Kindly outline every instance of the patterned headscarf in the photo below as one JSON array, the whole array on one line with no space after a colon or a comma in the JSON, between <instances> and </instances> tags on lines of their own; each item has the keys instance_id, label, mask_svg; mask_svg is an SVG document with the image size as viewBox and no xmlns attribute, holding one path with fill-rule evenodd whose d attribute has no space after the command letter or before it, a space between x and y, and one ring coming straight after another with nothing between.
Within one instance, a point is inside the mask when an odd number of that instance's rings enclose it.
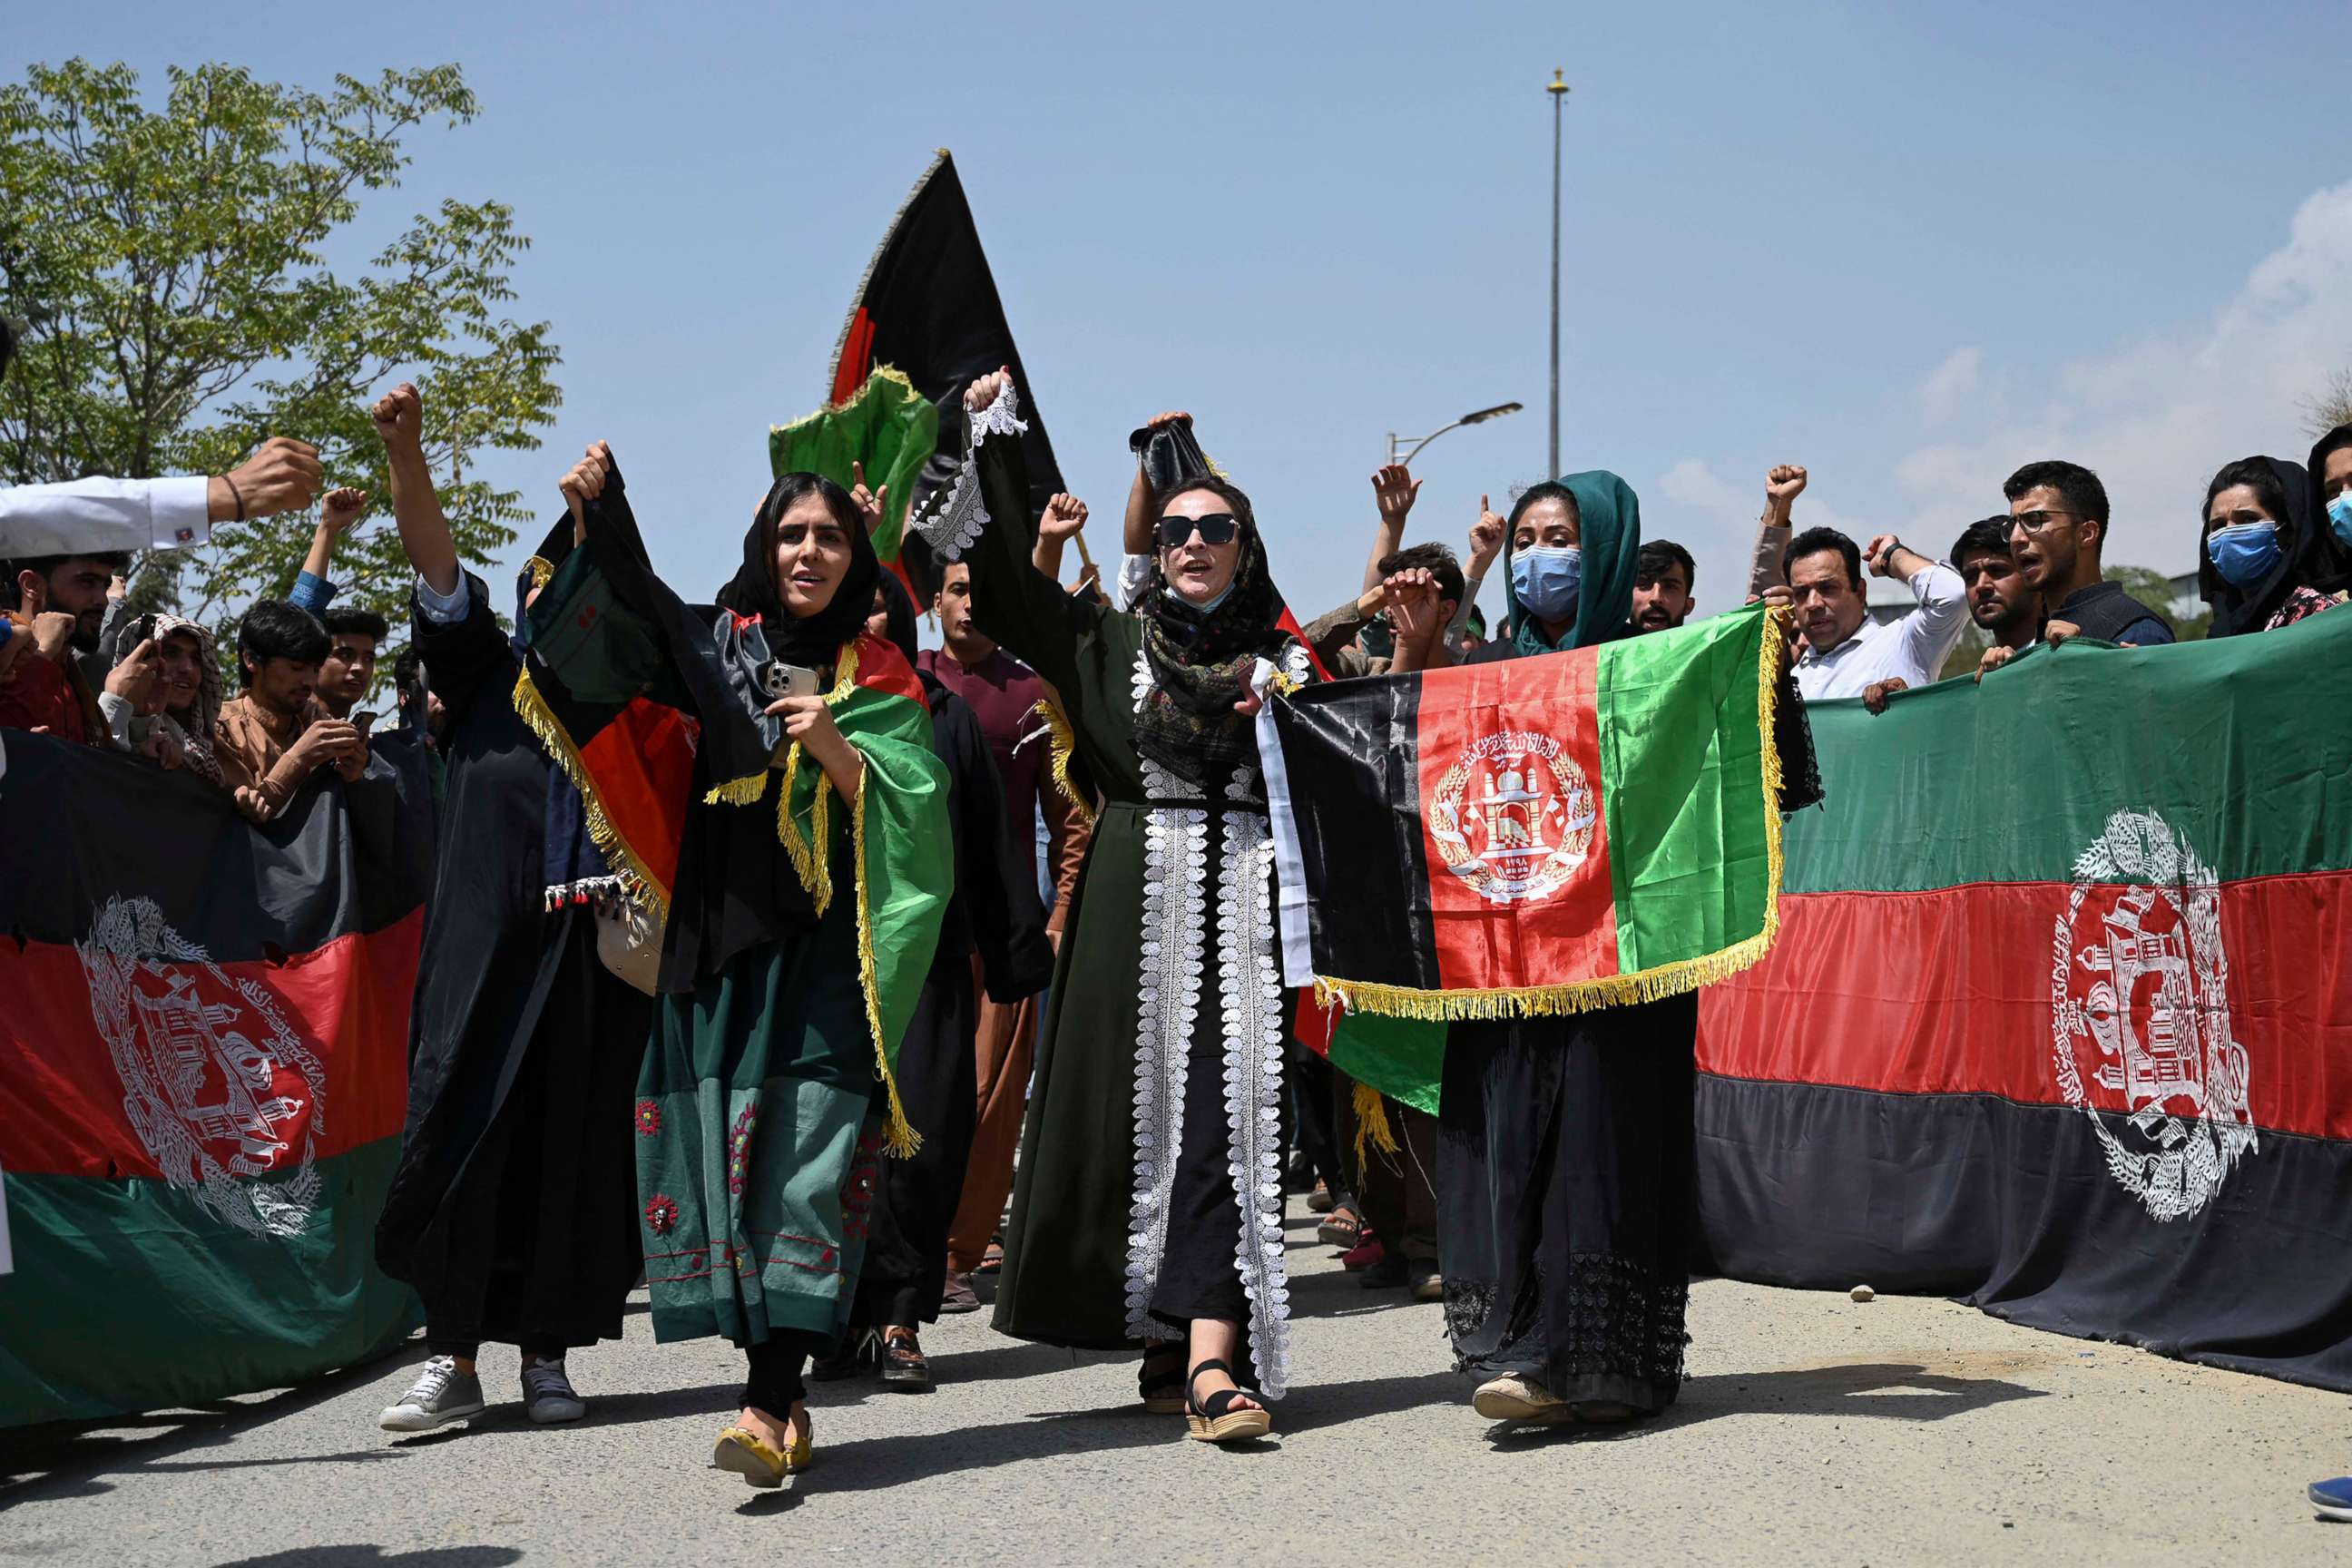
<instances>
[{"instance_id":1,"label":"patterned headscarf","mask_svg":"<svg viewBox=\"0 0 2352 1568\"><path fill-rule=\"evenodd\" d=\"M186 634L197 642L198 690L184 717L163 714L179 731L185 767L219 784L224 777L214 747L215 722L223 704L223 681L211 631L198 622L162 612L155 616L152 637L159 645L170 636ZM120 647L117 663L135 650L135 644Z\"/></svg>"},{"instance_id":2,"label":"patterned headscarf","mask_svg":"<svg viewBox=\"0 0 2352 1568\"><path fill-rule=\"evenodd\" d=\"M1155 681L1134 721L1133 737L1139 753L1196 786L1209 791L1223 786L1238 765L1256 761L1254 721L1234 710L1245 694L1255 662L1262 657L1278 662L1290 637L1280 626L1286 606L1270 574L1262 542L1245 494L1221 480L1195 480L1185 488L1211 489L1229 503L1238 522L1239 554L1230 591L1213 609L1203 611L1181 599L1167 584L1157 551L1137 607L1143 620L1144 649Z\"/></svg>"}]
</instances>

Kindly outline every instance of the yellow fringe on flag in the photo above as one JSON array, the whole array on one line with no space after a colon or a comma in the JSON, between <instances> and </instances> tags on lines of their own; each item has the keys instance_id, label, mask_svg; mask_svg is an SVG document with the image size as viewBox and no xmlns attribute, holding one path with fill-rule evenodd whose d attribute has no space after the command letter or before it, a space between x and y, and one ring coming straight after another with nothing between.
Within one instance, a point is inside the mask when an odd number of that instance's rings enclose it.
<instances>
[{"instance_id":1,"label":"yellow fringe on flag","mask_svg":"<svg viewBox=\"0 0 2352 1568\"><path fill-rule=\"evenodd\" d=\"M1399 1145L1386 1116L1384 1098L1379 1090L1358 1080L1353 1087L1352 1104L1357 1121L1357 1129L1353 1149L1359 1172L1362 1171L1369 1162L1368 1146L1392 1156L1399 1152Z\"/></svg>"},{"instance_id":2,"label":"yellow fringe on flag","mask_svg":"<svg viewBox=\"0 0 2352 1568\"><path fill-rule=\"evenodd\" d=\"M782 425L772 425L772 435L783 435L822 417L828 413L843 413L855 408L875 392L877 381L894 382L901 387L910 400L920 397L908 375L895 367L885 364L877 366L870 372L868 377L847 399L836 404L829 403L816 411Z\"/></svg>"},{"instance_id":3,"label":"yellow fringe on flag","mask_svg":"<svg viewBox=\"0 0 2352 1568\"><path fill-rule=\"evenodd\" d=\"M856 894L860 979L876 1053L876 1070L886 1089L887 1108L886 1149L893 1157L908 1158L921 1147L921 1139L908 1120L885 1043L871 922L866 856L866 773L861 773L856 798L853 805L853 845L856 872Z\"/></svg>"},{"instance_id":4,"label":"yellow fringe on flag","mask_svg":"<svg viewBox=\"0 0 2352 1568\"><path fill-rule=\"evenodd\" d=\"M788 751L777 808L777 832L804 890L810 894L817 915L822 916L829 907L833 892L828 853L828 795L832 789L830 778L820 773L814 788L810 835L804 837L791 812L793 789L804 751L796 741ZM858 660L854 642L845 647L837 668L835 684L824 699L829 707L841 703L855 690Z\"/></svg>"},{"instance_id":5,"label":"yellow fringe on flag","mask_svg":"<svg viewBox=\"0 0 2352 1568\"><path fill-rule=\"evenodd\" d=\"M621 879L631 893L646 901L666 921L669 910L668 892L611 824L573 742L532 682L527 665L520 670L512 701L519 716L533 732L583 797L586 829L614 874Z\"/></svg>"},{"instance_id":6,"label":"yellow fringe on flag","mask_svg":"<svg viewBox=\"0 0 2352 1568\"><path fill-rule=\"evenodd\" d=\"M768 769L759 773L714 786L704 796L704 804L746 805L756 804L763 797L769 775Z\"/></svg>"},{"instance_id":7,"label":"yellow fringe on flag","mask_svg":"<svg viewBox=\"0 0 2352 1568\"><path fill-rule=\"evenodd\" d=\"M544 558L534 555L527 559L523 568L530 575L533 591L543 589L553 574L554 566Z\"/></svg>"},{"instance_id":8,"label":"yellow fringe on flag","mask_svg":"<svg viewBox=\"0 0 2352 1568\"><path fill-rule=\"evenodd\" d=\"M1082 822L1090 828L1094 826L1097 815L1092 803L1081 797L1069 776L1076 742L1074 730L1063 712L1050 701L1040 700L1031 711L1047 724L1050 732L1051 776L1057 790Z\"/></svg>"},{"instance_id":9,"label":"yellow fringe on flag","mask_svg":"<svg viewBox=\"0 0 2352 1568\"><path fill-rule=\"evenodd\" d=\"M1795 623L1792 608L1776 605L1767 610L1758 672L1762 784L1765 798L1768 884L1764 920L1759 932L1717 952L1633 973L1545 986L1474 990L1425 990L1318 975L1314 983L1318 1002L1369 1013L1429 1021L1455 1021L1564 1016L1663 999L1729 978L1761 961L1776 938L1780 925L1778 904L1783 876L1782 823L1778 799L1784 781L1775 737L1782 647Z\"/></svg>"}]
</instances>

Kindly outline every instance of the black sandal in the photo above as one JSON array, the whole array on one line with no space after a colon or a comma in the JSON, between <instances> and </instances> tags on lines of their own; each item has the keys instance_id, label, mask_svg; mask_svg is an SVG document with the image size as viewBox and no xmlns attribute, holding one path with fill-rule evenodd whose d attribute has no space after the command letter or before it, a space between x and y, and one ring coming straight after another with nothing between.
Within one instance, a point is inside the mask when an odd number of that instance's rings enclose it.
<instances>
[{"instance_id":1,"label":"black sandal","mask_svg":"<svg viewBox=\"0 0 2352 1568\"><path fill-rule=\"evenodd\" d=\"M1237 1386L1212 1394L1204 1403L1194 1400L1192 1388L1199 1376L1208 1371L1221 1371L1234 1377L1233 1368L1223 1360L1210 1360L1192 1367L1186 1383L1186 1403L1189 1435L1194 1440L1218 1444L1262 1438L1271 1431L1271 1414L1261 1407L1234 1408L1235 1401L1249 1392Z\"/></svg>"},{"instance_id":2,"label":"black sandal","mask_svg":"<svg viewBox=\"0 0 2352 1568\"><path fill-rule=\"evenodd\" d=\"M1185 1410L1183 1360L1186 1347L1181 1341L1148 1342L1139 1373L1139 1396L1146 1412L1153 1414L1180 1414Z\"/></svg>"}]
</instances>

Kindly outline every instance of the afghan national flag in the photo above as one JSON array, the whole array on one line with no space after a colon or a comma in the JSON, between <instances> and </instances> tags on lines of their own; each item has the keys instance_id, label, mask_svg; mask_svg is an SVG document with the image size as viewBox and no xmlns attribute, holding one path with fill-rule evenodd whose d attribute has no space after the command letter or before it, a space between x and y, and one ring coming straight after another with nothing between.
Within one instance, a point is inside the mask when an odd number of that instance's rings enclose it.
<instances>
[{"instance_id":1,"label":"afghan national flag","mask_svg":"<svg viewBox=\"0 0 2352 1568\"><path fill-rule=\"evenodd\" d=\"M1697 1114L1702 1217L1717 1266L1743 1279L1843 1289L1855 1283L1958 1296L2006 1319L2345 1390L2352 1384L2352 611L2335 609L2278 631L2142 650L2076 642L2032 653L2000 673L1903 693L1876 719L1851 700L1809 704L1829 808L1789 824L1781 934L1768 961L1702 998Z\"/></svg>"},{"instance_id":2,"label":"afghan national flag","mask_svg":"<svg viewBox=\"0 0 2352 1568\"><path fill-rule=\"evenodd\" d=\"M836 347L829 400L835 406L850 403L879 366L895 367L934 408L960 414L961 395L974 378L1007 366L1024 395L1027 428L1020 437L1031 488L1031 515L1039 515L1053 494L1066 488L982 247L971 213L950 154L941 149L901 207L870 264ZM902 500L895 488L892 500L900 521L913 487Z\"/></svg>"},{"instance_id":3,"label":"afghan national flag","mask_svg":"<svg viewBox=\"0 0 2352 1568\"><path fill-rule=\"evenodd\" d=\"M568 517L552 531L537 559L549 568L544 588L526 616L529 657L514 693L517 709L583 796L590 831L615 868L667 914L700 760L704 807L766 812L816 915L831 908L833 847L845 836L852 842L862 987L887 1100L890 1149L911 1154L918 1142L901 1104L892 1065L928 973L953 879L944 771L932 748L929 710L919 678L893 643L865 634L843 651L827 700L835 723L866 762L856 799L840 803L824 772L793 742L775 767L782 722L760 715L755 676L768 656L757 625L713 606L688 606L653 572L618 473L587 509L587 544L574 549Z\"/></svg>"},{"instance_id":4,"label":"afghan national flag","mask_svg":"<svg viewBox=\"0 0 2352 1568\"><path fill-rule=\"evenodd\" d=\"M1771 742L1779 670L1771 618L1760 605L1690 627L1541 658L1308 687L1266 703L1259 724L1282 869L1282 926L1287 982L1345 999L1350 1014L1427 1020L1564 1013L1682 992L1753 963L1772 942L1779 865L1778 755ZM1416 1097L1370 1074L1360 1074L1390 1092Z\"/></svg>"},{"instance_id":5,"label":"afghan national flag","mask_svg":"<svg viewBox=\"0 0 2352 1568\"><path fill-rule=\"evenodd\" d=\"M866 482L883 494L887 512L872 535L877 552L887 563L898 559L905 518L920 472L935 450L939 423L938 406L916 391L905 374L887 365L877 366L848 398L770 432L771 471L777 476L797 471L818 473L847 488L856 483L861 465Z\"/></svg>"},{"instance_id":6,"label":"afghan national flag","mask_svg":"<svg viewBox=\"0 0 2352 1568\"><path fill-rule=\"evenodd\" d=\"M395 1163L405 1110L407 1028L435 830L423 761L382 736L368 775L349 784L324 772L266 829L250 826L216 785L124 755L13 731L0 739L0 1152L15 1269L0 1279L0 1426L182 1405L296 1384L362 1360L408 1333L416 1320L413 1295L376 1268L373 1233Z\"/></svg>"}]
</instances>

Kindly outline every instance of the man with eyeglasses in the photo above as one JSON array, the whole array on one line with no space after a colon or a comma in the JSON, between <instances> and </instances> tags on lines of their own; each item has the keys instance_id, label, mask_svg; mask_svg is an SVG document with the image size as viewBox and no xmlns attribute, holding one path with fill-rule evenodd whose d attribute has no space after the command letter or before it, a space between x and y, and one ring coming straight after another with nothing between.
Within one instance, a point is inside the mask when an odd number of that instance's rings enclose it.
<instances>
[{"instance_id":1,"label":"man with eyeglasses","mask_svg":"<svg viewBox=\"0 0 2352 1568\"><path fill-rule=\"evenodd\" d=\"M2010 549L2027 587L2040 596L2047 622L2044 634L2053 643L2074 634L2130 647L2173 643L2174 632L2163 616L2126 593L2120 584L2103 579L2100 558L2109 525L2108 496L2095 473L2077 464L2046 459L2023 466L2007 479L2002 491L2010 502Z\"/></svg>"}]
</instances>

